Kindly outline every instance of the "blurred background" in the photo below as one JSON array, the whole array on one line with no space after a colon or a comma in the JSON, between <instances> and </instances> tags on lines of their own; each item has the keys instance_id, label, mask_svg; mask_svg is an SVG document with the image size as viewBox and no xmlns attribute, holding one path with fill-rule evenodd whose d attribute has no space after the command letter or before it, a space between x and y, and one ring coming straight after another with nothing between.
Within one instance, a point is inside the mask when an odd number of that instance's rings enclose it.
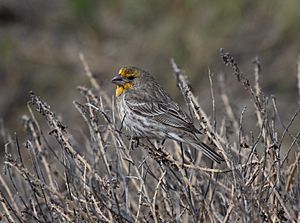
<instances>
[{"instance_id":1,"label":"blurred background","mask_svg":"<svg viewBox=\"0 0 300 223\"><path fill-rule=\"evenodd\" d=\"M76 87L80 85L90 86L78 54L83 53L94 75L105 91L111 96L115 90L110 80L122 65L135 65L150 71L178 102L182 102L182 97L177 89L169 59L174 58L180 67L189 75L192 87L200 102L207 112L211 111L211 100L208 75L208 67L216 76L221 72L225 73L229 94L234 100L237 111L249 103L249 99L233 76L231 71L223 65L219 55L219 49L224 48L232 53L247 77L253 81L253 58L259 56L262 66L261 84L266 95L276 94L282 118L288 120L297 107L298 94L296 84L297 60L300 49L300 0L249 1L232 0L228 1L188 0L184 1L178 0L131 0L127 1L115 0L104 1L90 0L54 0L50 1L30 0L0 0L0 115L6 127L11 133L21 131L20 119L22 114L27 113L26 103L29 99L29 91L32 90L46 100L63 119L67 125L71 125L79 116L72 103L73 100L81 100Z\"/></svg>"}]
</instances>

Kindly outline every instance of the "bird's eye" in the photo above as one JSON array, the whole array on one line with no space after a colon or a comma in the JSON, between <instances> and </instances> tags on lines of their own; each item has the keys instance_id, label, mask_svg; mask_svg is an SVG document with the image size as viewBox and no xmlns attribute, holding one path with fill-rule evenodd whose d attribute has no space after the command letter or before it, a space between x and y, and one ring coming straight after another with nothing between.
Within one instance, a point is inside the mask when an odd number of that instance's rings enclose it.
<instances>
[{"instance_id":1,"label":"bird's eye","mask_svg":"<svg viewBox=\"0 0 300 223\"><path fill-rule=\"evenodd\" d=\"M132 76L127 77L128 80L132 80L136 77Z\"/></svg>"}]
</instances>

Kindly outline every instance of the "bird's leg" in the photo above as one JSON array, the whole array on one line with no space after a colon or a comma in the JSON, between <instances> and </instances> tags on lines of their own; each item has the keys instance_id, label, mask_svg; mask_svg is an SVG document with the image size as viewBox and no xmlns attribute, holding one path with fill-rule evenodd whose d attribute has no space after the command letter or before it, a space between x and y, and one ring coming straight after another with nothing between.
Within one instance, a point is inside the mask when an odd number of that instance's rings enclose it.
<instances>
[{"instance_id":1,"label":"bird's leg","mask_svg":"<svg viewBox=\"0 0 300 223\"><path fill-rule=\"evenodd\" d=\"M159 150L160 149L162 149L164 144L166 140L167 139L162 139L164 140L158 140L157 142Z\"/></svg>"},{"instance_id":2,"label":"bird's leg","mask_svg":"<svg viewBox=\"0 0 300 223\"><path fill-rule=\"evenodd\" d=\"M137 148L140 144L139 138L137 137L136 138L135 136L134 141Z\"/></svg>"},{"instance_id":3,"label":"bird's leg","mask_svg":"<svg viewBox=\"0 0 300 223\"><path fill-rule=\"evenodd\" d=\"M139 138L140 137L134 136L130 136L130 140L129 138L130 142L130 149L132 149L136 148L140 145Z\"/></svg>"}]
</instances>

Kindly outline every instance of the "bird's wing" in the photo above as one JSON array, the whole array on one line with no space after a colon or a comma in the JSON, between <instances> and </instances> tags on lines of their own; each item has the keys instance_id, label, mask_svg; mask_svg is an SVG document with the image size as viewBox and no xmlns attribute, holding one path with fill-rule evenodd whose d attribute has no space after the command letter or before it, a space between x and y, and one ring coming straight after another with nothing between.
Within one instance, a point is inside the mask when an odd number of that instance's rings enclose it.
<instances>
[{"instance_id":1,"label":"bird's wing","mask_svg":"<svg viewBox=\"0 0 300 223\"><path fill-rule=\"evenodd\" d=\"M156 120L156 121L169 126L182 129L186 131L193 132L197 130L185 112L181 110L177 104L173 101L164 102L160 101L152 101L154 100L148 101L139 102L136 100L127 100L127 105L131 111L136 113L136 114Z\"/></svg>"}]
</instances>

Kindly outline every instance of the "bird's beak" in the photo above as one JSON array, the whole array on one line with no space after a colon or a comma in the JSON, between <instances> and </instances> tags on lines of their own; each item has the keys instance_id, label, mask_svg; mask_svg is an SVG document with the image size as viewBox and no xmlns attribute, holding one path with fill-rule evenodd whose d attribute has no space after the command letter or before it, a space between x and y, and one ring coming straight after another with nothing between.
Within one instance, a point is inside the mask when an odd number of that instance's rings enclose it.
<instances>
[{"instance_id":1,"label":"bird's beak","mask_svg":"<svg viewBox=\"0 0 300 223\"><path fill-rule=\"evenodd\" d=\"M119 75L118 75L114 77L113 76L112 83L113 83L120 86L123 86L125 83L124 79Z\"/></svg>"}]
</instances>

